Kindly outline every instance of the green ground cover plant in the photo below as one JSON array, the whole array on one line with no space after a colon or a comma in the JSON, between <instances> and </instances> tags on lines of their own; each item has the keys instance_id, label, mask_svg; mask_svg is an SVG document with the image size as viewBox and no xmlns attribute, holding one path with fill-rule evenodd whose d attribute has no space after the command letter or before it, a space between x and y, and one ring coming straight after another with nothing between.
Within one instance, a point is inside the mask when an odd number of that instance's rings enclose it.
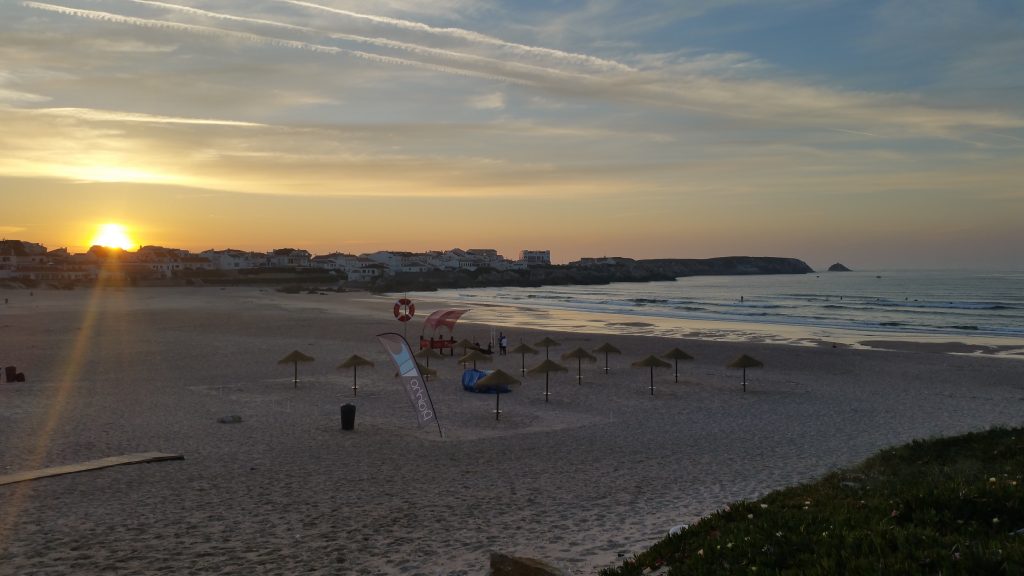
<instances>
[{"instance_id":1,"label":"green ground cover plant","mask_svg":"<svg viewBox=\"0 0 1024 576\"><path fill-rule=\"evenodd\" d=\"M1024 575L1024 428L1013 428L921 441L883 451L858 466L831 473L819 481L774 492L757 501L735 503L670 536L618 567L602 570L602 576L629 576L654 573L674 575L764 574L781 575L896 574L955 574Z\"/></svg>"}]
</instances>

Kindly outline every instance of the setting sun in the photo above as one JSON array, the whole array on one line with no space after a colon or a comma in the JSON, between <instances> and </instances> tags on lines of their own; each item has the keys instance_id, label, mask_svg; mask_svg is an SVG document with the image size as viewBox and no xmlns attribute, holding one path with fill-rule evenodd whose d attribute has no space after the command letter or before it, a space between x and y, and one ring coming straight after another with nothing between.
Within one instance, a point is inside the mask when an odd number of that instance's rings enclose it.
<instances>
[{"instance_id":1,"label":"setting sun","mask_svg":"<svg viewBox=\"0 0 1024 576\"><path fill-rule=\"evenodd\" d=\"M130 250L136 246L135 242L128 236L126 229L123 225L112 223L108 223L100 226L96 234L90 242L91 245L97 245L112 248L119 248L125 250Z\"/></svg>"}]
</instances>

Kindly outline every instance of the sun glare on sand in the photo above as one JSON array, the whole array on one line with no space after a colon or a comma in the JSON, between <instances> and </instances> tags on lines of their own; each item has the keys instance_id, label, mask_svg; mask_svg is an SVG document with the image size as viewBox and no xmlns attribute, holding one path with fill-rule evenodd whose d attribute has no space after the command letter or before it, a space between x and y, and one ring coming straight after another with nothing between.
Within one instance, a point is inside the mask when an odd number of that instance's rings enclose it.
<instances>
[{"instance_id":1,"label":"sun glare on sand","mask_svg":"<svg viewBox=\"0 0 1024 576\"><path fill-rule=\"evenodd\" d=\"M107 223L100 226L96 234L91 241L89 245L97 245L112 248L119 248L125 250L130 250L137 245L128 235L125 226L114 223Z\"/></svg>"}]
</instances>

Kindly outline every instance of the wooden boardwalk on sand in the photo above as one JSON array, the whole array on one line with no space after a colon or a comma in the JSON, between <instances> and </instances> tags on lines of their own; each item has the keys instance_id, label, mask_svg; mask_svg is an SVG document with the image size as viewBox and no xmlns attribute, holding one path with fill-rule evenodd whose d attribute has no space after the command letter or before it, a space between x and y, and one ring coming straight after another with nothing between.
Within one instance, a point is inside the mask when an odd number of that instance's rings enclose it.
<instances>
[{"instance_id":1,"label":"wooden boardwalk on sand","mask_svg":"<svg viewBox=\"0 0 1024 576\"><path fill-rule=\"evenodd\" d=\"M0 476L0 486L47 477L70 474L122 465L184 459L184 455L153 452L140 453L109 457L80 463L51 467L37 470L21 472Z\"/></svg>"}]
</instances>

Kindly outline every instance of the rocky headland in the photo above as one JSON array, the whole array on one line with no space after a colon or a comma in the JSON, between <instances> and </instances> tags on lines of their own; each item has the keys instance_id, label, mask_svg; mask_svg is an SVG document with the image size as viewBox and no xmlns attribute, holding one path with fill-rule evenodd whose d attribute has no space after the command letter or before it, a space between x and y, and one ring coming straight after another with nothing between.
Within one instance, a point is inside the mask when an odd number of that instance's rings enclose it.
<instances>
[{"instance_id":1,"label":"rocky headland","mask_svg":"<svg viewBox=\"0 0 1024 576\"><path fill-rule=\"evenodd\" d=\"M620 259L607 263L580 263L535 267L525 270L510 270L500 271L484 268L471 271L436 271L412 274L402 274L378 279L368 288L375 292L427 291L445 288L500 287L506 286L535 287L550 285L593 285L617 282L638 282L667 281L686 276L715 275L807 274L815 271L804 262L796 258L732 256L704 259L660 259L642 260Z\"/></svg>"}]
</instances>

